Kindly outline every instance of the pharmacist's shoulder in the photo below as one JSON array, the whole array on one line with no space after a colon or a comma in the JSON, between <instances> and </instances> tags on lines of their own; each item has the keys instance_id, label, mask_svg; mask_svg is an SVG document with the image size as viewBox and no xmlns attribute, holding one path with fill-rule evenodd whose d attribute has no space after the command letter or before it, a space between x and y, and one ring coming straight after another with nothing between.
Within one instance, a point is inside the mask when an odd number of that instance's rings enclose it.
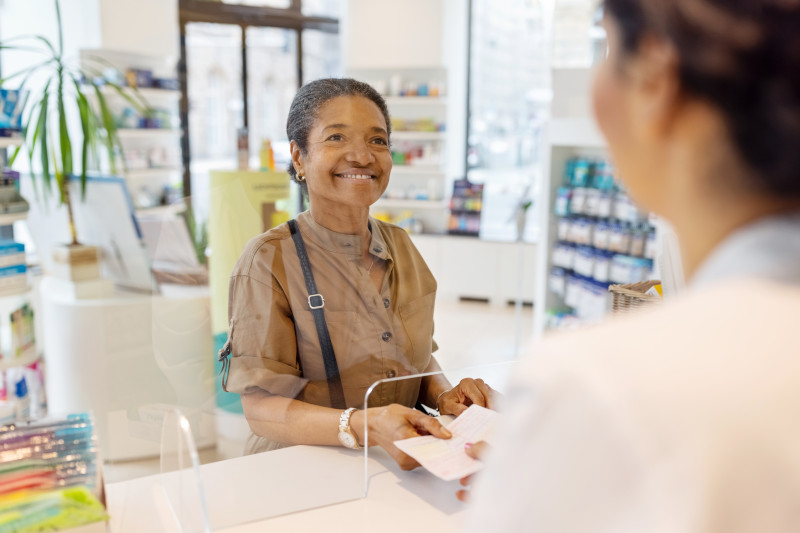
<instances>
[{"instance_id":1,"label":"pharmacist's shoulder","mask_svg":"<svg viewBox=\"0 0 800 533\"><path fill-rule=\"evenodd\" d=\"M519 383L557 382L592 388L607 397L645 397L661 395L666 389L680 391L688 399L706 394L708 381L692 376L708 376L714 386L724 390L736 387L739 379L755 375L768 380L788 371L800 371L800 360L796 347L800 345L800 329L794 323L800 314L800 287L742 278L693 292L650 309L644 309L623 317L615 317L600 325L577 331L558 333L533 347L530 356L522 362L517 379Z\"/></svg>"},{"instance_id":2,"label":"pharmacist's shoulder","mask_svg":"<svg viewBox=\"0 0 800 533\"><path fill-rule=\"evenodd\" d=\"M291 235L288 225L284 223L250 239L242 251L232 273L235 276L244 276L255 275L262 278L266 272L270 271L275 264L282 264L282 247L284 241L291 239Z\"/></svg>"}]
</instances>

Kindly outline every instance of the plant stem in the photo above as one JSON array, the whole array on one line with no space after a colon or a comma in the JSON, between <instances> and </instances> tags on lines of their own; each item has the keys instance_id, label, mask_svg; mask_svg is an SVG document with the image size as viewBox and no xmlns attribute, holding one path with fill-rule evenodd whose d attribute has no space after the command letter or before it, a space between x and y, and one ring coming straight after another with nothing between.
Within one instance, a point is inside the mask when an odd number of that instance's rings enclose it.
<instances>
[{"instance_id":1,"label":"plant stem","mask_svg":"<svg viewBox=\"0 0 800 533\"><path fill-rule=\"evenodd\" d=\"M63 37L61 17L60 4L59 0L54 0L56 12L57 20L58 33L59 51L59 60L63 55Z\"/></svg>"},{"instance_id":2,"label":"plant stem","mask_svg":"<svg viewBox=\"0 0 800 533\"><path fill-rule=\"evenodd\" d=\"M63 202L66 204L68 212L69 228L72 245L78 245L77 234L75 225L70 193L69 188L69 176L64 176L62 188L63 186Z\"/></svg>"}]
</instances>

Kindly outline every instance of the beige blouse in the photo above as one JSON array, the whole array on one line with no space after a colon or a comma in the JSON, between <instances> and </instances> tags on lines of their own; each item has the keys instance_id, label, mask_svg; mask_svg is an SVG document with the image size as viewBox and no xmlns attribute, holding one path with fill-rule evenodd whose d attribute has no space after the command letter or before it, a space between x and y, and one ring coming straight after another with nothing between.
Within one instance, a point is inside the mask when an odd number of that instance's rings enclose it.
<instances>
[{"instance_id":1,"label":"beige blouse","mask_svg":"<svg viewBox=\"0 0 800 533\"><path fill-rule=\"evenodd\" d=\"M421 373L427 368L436 345L432 338L436 281L405 231L398 227L370 218L371 232L370 253L386 261L387 267L381 290L377 291L360 259L361 237L333 232L317 224L307 211L296 218L305 244L318 290L325 300L324 312L339 368L347 406L363 407L365 391L380 379ZM283 224L251 240L238 260L230 280L229 295L229 335L232 349L227 391L243 393L258 389L322 406L330 406L325 370L316 328L307 300L308 294L294 243L287 224ZM369 407L396 403L413 407L419 394L420 379L387 382L370 395Z\"/></svg>"}]
</instances>

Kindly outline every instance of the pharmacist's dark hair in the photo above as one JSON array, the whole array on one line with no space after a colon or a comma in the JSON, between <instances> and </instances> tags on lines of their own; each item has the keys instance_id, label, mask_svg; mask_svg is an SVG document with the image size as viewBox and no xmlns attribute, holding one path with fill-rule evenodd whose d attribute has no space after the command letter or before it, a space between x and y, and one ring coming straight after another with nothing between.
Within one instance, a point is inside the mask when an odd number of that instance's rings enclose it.
<instances>
[{"instance_id":1,"label":"pharmacist's dark hair","mask_svg":"<svg viewBox=\"0 0 800 533\"><path fill-rule=\"evenodd\" d=\"M292 101L287 120L287 136L290 141L295 141L303 154L307 153L308 145L308 136L317 118L321 107L330 100L344 96L360 96L368 99L375 103L381 112L386 122L387 133L391 135L391 123L388 108L384 99L374 88L367 84L351 78L325 78L309 82L300 88ZM297 174L290 160L288 171L292 179L297 182ZM298 182L306 189L305 182Z\"/></svg>"},{"instance_id":2,"label":"pharmacist's dark hair","mask_svg":"<svg viewBox=\"0 0 800 533\"><path fill-rule=\"evenodd\" d=\"M620 28L622 47L626 53L635 53L645 36L654 35L671 43L678 55L680 82L685 93L712 103L720 110L726 121L734 146L759 179L756 186L769 193L800 197L800 0L604 0L605 11Z\"/></svg>"}]
</instances>

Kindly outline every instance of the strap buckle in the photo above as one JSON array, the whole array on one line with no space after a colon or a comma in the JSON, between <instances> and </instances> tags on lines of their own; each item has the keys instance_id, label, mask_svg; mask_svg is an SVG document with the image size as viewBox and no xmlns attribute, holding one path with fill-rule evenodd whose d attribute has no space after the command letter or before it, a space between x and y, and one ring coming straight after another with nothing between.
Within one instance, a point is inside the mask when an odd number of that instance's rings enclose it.
<instances>
[{"instance_id":1,"label":"strap buckle","mask_svg":"<svg viewBox=\"0 0 800 533\"><path fill-rule=\"evenodd\" d=\"M324 299L321 294L317 293L318 294L313 294L308 296L308 302L310 309L319 309L324 307ZM317 299L318 305L315 305L312 301L312 299Z\"/></svg>"}]
</instances>

